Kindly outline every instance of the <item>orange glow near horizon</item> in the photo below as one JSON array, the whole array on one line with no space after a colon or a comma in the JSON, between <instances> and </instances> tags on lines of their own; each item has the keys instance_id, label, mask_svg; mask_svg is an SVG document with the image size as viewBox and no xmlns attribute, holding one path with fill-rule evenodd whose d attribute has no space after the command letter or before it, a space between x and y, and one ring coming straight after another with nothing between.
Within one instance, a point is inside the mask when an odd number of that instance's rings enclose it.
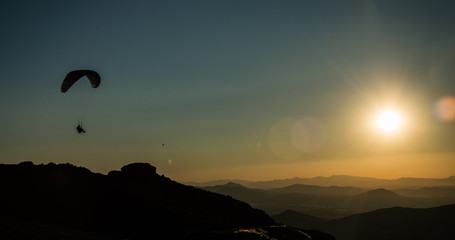
<instances>
[{"instance_id":1,"label":"orange glow near horizon","mask_svg":"<svg viewBox=\"0 0 455 240\"><path fill-rule=\"evenodd\" d=\"M448 153L420 154L413 154L389 156L381 156L360 158L338 159L325 159L284 164L275 164L214 169L195 171L188 171L184 174L179 173L175 175L170 173L165 174L178 181L185 182L195 181L200 182L223 179L235 179L255 181L260 181L280 179L287 179L295 177L309 178L320 176L345 175L386 179L394 179L406 177L423 178L443 178L455 175L453 171L455 168L455 152Z\"/></svg>"}]
</instances>

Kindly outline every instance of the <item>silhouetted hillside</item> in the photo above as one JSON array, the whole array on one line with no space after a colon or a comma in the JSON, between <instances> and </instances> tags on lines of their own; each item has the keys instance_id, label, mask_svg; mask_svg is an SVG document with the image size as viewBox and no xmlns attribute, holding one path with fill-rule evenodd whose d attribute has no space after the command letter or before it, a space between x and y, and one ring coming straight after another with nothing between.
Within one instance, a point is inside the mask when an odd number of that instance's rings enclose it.
<instances>
[{"instance_id":1,"label":"silhouetted hillside","mask_svg":"<svg viewBox=\"0 0 455 240\"><path fill-rule=\"evenodd\" d=\"M384 208L399 206L408 206L413 203L409 198L405 198L391 191L384 189L375 189L377 190L372 190L352 197L344 200L346 201L342 204L345 208L356 209L363 211L369 211Z\"/></svg>"},{"instance_id":2,"label":"silhouetted hillside","mask_svg":"<svg viewBox=\"0 0 455 240\"><path fill-rule=\"evenodd\" d=\"M397 207L386 209L355 215L325 223L318 229L333 234L339 240L413 240L417 239L422 240L451 240L455 239L455 205L448 205L439 207L422 209L417 209Z\"/></svg>"},{"instance_id":3,"label":"silhouetted hillside","mask_svg":"<svg viewBox=\"0 0 455 240\"><path fill-rule=\"evenodd\" d=\"M311 229L315 229L316 228L324 223L329 221L328 219L316 217L306 214L291 210L287 210L283 212L276 215L272 216L274 220L280 223L288 225L299 228Z\"/></svg>"},{"instance_id":4,"label":"silhouetted hillside","mask_svg":"<svg viewBox=\"0 0 455 240\"><path fill-rule=\"evenodd\" d=\"M93 173L87 169L66 164L35 165L29 161L16 165L0 164L0 229L10 229L0 233L0 239L11 239L13 235L18 239L96 239L113 239L117 238L148 239L156 237L160 239L210 239L214 236L219 236L219 239L241 239L235 232L244 229L260 229L276 224L273 220L262 211L252 208L247 204L229 197L180 184L156 173L156 168L146 163L136 163L122 167L121 171L112 171L107 175ZM285 231L297 233L301 230L282 226L278 232ZM252 239L267 239L266 235ZM58 235L63 230L66 234ZM21 229L20 233L13 230ZM289 239L284 237L276 239Z\"/></svg>"},{"instance_id":5,"label":"silhouetted hillside","mask_svg":"<svg viewBox=\"0 0 455 240\"><path fill-rule=\"evenodd\" d=\"M409 188L399 189L393 190L397 193L404 196L418 197L437 198L447 198L454 199L455 201L455 186L449 187L451 186L446 186L448 187L433 187L413 188Z\"/></svg>"},{"instance_id":6,"label":"silhouetted hillside","mask_svg":"<svg viewBox=\"0 0 455 240\"><path fill-rule=\"evenodd\" d=\"M121 240L122 238L106 234L92 232L71 228L58 226L54 224L48 224L37 221L28 221L9 217L7 218L0 217L0 239L5 240L53 240L82 240L80 239L89 240Z\"/></svg>"},{"instance_id":7,"label":"silhouetted hillside","mask_svg":"<svg viewBox=\"0 0 455 240\"><path fill-rule=\"evenodd\" d=\"M273 196L266 190L258 189L254 189L248 188L236 183L228 182L227 184L221 185L202 187L200 188L212 192L218 193L220 194L230 196L236 199L250 203L254 203L256 204L263 199L269 199Z\"/></svg>"},{"instance_id":8,"label":"silhouetted hillside","mask_svg":"<svg viewBox=\"0 0 455 240\"><path fill-rule=\"evenodd\" d=\"M381 188L373 190L361 194L357 197L369 200L372 199L396 199L402 197L392 191Z\"/></svg>"}]
</instances>

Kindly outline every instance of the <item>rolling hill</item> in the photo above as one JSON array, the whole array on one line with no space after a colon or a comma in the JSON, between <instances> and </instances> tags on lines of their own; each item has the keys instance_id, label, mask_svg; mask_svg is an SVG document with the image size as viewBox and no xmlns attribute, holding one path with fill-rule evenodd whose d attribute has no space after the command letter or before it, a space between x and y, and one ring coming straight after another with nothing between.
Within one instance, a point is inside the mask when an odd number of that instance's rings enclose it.
<instances>
[{"instance_id":1,"label":"rolling hill","mask_svg":"<svg viewBox=\"0 0 455 240\"><path fill-rule=\"evenodd\" d=\"M340 219L327 222L321 225L319 229L334 235L337 240L385 240L412 240L416 239L425 240L448 240L455 239L455 204L431 208L420 209L396 207L392 208L378 210L366 213L359 214Z\"/></svg>"},{"instance_id":2,"label":"rolling hill","mask_svg":"<svg viewBox=\"0 0 455 240\"><path fill-rule=\"evenodd\" d=\"M276 215L272 216L274 220L280 223L286 224L290 226L301 228L310 229L315 229L322 225L322 224L327 222L330 220L323 218L316 217L306 214L300 213L296 211L292 210L287 210Z\"/></svg>"}]
</instances>

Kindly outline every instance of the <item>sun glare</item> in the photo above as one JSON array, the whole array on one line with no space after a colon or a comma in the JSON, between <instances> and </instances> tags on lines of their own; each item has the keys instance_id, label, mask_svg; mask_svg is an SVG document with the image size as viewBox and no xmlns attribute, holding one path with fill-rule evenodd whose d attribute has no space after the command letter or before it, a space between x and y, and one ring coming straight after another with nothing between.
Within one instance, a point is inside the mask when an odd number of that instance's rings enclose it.
<instances>
[{"instance_id":1,"label":"sun glare","mask_svg":"<svg viewBox=\"0 0 455 240\"><path fill-rule=\"evenodd\" d=\"M394 132L398 130L402 122L402 119L400 115L396 112L392 110L386 110L382 112L381 112L376 119L376 123L379 128L382 132L389 133Z\"/></svg>"}]
</instances>

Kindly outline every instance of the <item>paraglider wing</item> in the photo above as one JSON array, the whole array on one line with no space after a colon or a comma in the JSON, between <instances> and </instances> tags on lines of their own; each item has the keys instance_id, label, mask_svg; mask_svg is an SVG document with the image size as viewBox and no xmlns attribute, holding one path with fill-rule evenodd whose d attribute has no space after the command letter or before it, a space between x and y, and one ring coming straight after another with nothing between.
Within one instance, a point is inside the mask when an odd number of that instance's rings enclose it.
<instances>
[{"instance_id":1,"label":"paraglider wing","mask_svg":"<svg viewBox=\"0 0 455 240\"><path fill-rule=\"evenodd\" d=\"M85 76L88 78L91 84L92 88L96 88L100 85L101 79L100 75L96 72L92 70L77 70L69 73L68 73L63 82L61 88L61 92L64 92L63 93L67 91L71 88L71 86L81 78Z\"/></svg>"}]
</instances>

